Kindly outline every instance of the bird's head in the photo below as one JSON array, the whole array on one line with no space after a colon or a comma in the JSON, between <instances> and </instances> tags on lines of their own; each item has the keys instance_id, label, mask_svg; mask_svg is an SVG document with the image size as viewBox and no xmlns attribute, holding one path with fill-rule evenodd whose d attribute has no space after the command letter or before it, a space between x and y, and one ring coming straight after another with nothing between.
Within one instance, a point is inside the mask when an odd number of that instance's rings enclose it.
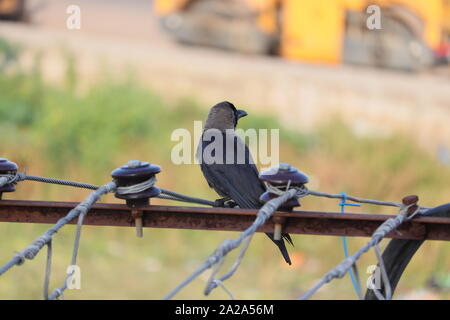
<instances>
[{"instance_id":1,"label":"bird's head","mask_svg":"<svg viewBox=\"0 0 450 320\"><path fill-rule=\"evenodd\" d=\"M218 129L223 131L227 129L235 129L240 118L247 116L247 112L243 110L239 110L231 103L227 101L219 103L212 107L208 115L205 125L205 129Z\"/></svg>"}]
</instances>

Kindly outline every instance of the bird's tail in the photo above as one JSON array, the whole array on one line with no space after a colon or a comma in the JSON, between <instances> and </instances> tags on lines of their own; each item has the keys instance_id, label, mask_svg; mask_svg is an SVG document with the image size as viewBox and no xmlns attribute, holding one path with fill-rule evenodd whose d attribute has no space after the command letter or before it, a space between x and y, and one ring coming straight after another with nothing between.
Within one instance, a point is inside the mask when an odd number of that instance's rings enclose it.
<instances>
[{"instance_id":1,"label":"bird's tail","mask_svg":"<svg viewBox=\"0 0 450 320\"><path fill-rule=\"evenodd\" d=\"M291 260L284 241L283 239L284 238L290 243L293 244L291 239L289 235L287 234L283 234L283 238L281 239L280 240L276 240L274 239L274 235L271 233L266 233L266 234L278 247L286 262L287 263L290 265L291 265Z\"/></svg>"}]
</instances>

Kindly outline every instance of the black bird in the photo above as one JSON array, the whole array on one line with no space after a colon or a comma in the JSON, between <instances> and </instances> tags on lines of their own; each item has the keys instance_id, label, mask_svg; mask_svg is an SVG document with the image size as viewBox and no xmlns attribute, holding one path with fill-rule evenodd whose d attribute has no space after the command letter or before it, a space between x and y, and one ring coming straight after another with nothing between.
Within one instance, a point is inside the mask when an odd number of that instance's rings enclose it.
<instances>
[{"instance_id":1,"label":"black bird","mask_svg":"<svg viewBox=\"0 0 450 320\"><path fill-rule=\"evenodd\" d=\"M247 145L234 133L239 119L247 115L245 111L237 109L232 103L225 101L218 104L212 107L208 115L200 142L197 151L197 158L200 163L201 169L210 187L214 189L218 194L224 198L219 200L224 201L231 200L237 204L240 208L252 208L257 209L262 206L259 200L260 195L266 191L264 184L259 178L259 172L253 161ZM284 239L293 245L291 237L287 234L282 234L282 240L274 240L273 233L266 233L269 238L278 246L286 262L290 265L291 261L285 245ZM223 147L222 149L213 147L214 145Z\"/></svg>"}]
</instances>

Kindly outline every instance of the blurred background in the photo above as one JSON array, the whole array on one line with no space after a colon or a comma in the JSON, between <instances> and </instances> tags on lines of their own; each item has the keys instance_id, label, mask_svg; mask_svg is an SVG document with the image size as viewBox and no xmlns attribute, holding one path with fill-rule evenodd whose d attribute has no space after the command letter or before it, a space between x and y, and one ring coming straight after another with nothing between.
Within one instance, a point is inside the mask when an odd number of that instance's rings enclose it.
<instances>
[{"instance_id":1,"label":"blurred background","mask_svg":"<svg viewBox=\"0 0 450 320\"><path fill-rule=\"evenodd\" d=\"M398 201L406 194L419 194L421 205L434 206L448 202L450 191L450 0L310 0L80 0L0 0L0 156L16 162L29 173L102 184L110 180L110 171L133 158L161 165L163 172L157 177L160 186L198 197L216 199L196 165L175 166L170 159L172 131L178 128L193 129L193 120L204 120L210 106L227 99L251 115L240 122L243 128L280 128L280 160L290 163L311 176L310 188L326 192L343 192L362 197ZM82 275L82 289L67 292L68 299L160 299L197 268L224 238L236 237L238 233L205 231L145 229L143 239L136 239L133 228L87 227L83 229L79 258ZM286 267L276 249L264 235L256 235L238 272L226 285L238 299L296 299L344 257L339 237L293 235L295 247L290 249L294 265ZM396 299L448 299L450 295L450 244L431 240L424 244L407 269L397 289ZM36 259L12 270L0 278L0 299L41 299L45 254L41 253ZM49 227L45 225L1 223L0 228L0 264L5 262ZM89 192L23 181L14 194L5 194L3 198L65 201L81 201ZM54 243L54 263L51 288L61 285L70 260L75 228L68 226L56 235ZM356 299L350 280L347 276L327 285L315 295L316 299ZM338 201L305 198L302 209L338 211ZM206 275L180 292L177 298L202 299ZM379 5L382 29L368 30L367 21L374 13L366 13L366 7ZM363 284L369 275L364 271L377 260L371 251L359 263ZM396 213L389 209L364 206L356 210L371 213ZM79 6L80 29L70 27L74 12L72 5ZM348 251L353 252L368 240L351 237ZM208 298L219 299L228 297L217 289ZM118 202L112 195L102 201ZM175 204L156 199L157 204ZM224 267L233 262L230 256Z\"/></svg>"}]
</instances>

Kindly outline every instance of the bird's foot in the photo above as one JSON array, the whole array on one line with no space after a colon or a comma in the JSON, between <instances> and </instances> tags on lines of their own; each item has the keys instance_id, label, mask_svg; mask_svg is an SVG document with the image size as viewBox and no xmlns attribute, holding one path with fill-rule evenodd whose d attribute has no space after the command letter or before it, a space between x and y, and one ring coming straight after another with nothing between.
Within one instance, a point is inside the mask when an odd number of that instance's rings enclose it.
<instances>
[{"instance_id":1,"label":"bird's foot","mask_svg":"<svg viewBox=\"0 0 450 320\"><path fill-rule=\"evenodd\" d=\"M238 205L232 200L228 197L226 197L224 198L216 199L214 203L214 207L221 207L232 208Z\"/></svg>"}]
</instances>

